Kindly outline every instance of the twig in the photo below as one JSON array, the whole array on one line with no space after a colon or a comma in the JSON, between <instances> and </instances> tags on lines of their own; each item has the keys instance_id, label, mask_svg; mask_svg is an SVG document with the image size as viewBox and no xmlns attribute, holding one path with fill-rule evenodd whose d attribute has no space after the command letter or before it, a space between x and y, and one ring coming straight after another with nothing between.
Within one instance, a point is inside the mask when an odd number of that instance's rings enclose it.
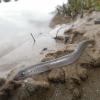
<instances>
[{"instance_id":1,"label":"twig","mask_svg":"<svg viewBox=\"0 0 100 100\"><path fill-rule=\"evenodd\" d=\"M34 41L34 45L36 41L32 33L30 33L30 34Z\"/></svg>"},{"instance_id":2,"label":"twig","mask_svg":"<svg viewBox=\"0 0 100 100\"><path fill-rule=\"evenodd\" d=\"M57 31L55 39L57 39L57 38L59 31L64 27L60 27Z\"/></svg>"},{"instance_id":3,"label":"twig","mask_svg":"<svg viewBox=\"0 0 100 100\"><path fill-rule=\"evenodd\" d=\"M60 27L57 31L55 39L57 39L59 31L66 26L62 27L64 26ZM70 29L73 28L74 25L72 25Z\"/></svg>"}]
</instances>

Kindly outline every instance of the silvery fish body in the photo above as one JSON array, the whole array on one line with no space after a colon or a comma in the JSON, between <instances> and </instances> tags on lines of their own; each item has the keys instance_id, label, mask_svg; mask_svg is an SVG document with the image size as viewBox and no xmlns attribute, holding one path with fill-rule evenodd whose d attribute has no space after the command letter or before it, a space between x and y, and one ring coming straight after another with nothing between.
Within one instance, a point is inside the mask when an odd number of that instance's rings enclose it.
<instances>
[{"instance_id":1,"label":"silvery fish body","mask_svg":"<svg viewBox=\"0 0 100 100\"><path fill-rule=\"evenodd\" d=\"M17 80L18 80L32 76L36 74L39 74L45 72L54 68L57 68L62 67L62 66L71 64L77 60L78 60L78 59L81 55L83 51L84 51L88 44L92 43L94 41L89 40L85 40L81 42L80 42L76 48L71 54L63 56L63 57L56 58L56 59L44 62L42 62L39 64L33 65L29 67L19 71L17 74L18 75L15 75L14 79Z\"/></svg>"}]
</instances>

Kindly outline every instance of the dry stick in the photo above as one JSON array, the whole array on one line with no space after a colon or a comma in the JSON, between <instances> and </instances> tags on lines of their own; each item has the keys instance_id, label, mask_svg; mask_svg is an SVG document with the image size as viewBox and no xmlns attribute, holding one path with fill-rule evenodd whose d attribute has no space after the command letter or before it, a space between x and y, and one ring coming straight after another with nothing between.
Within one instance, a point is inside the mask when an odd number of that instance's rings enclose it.
<instances>
[{"instance_id":1,"label":"dry stick","mask_svg":"<svg viewBox=\"0 0 100 100\"><path fill-rule=\"evenodd\" d=\"M65 27L60 27L57 31L55 39L57 39L58 34L61 29ZM72 24L72 26L71 29L73 26Z\"/></svg>"},{"instance_id":2,"label":"dry stick","mask_svg":"<svg viewBox=\"0 0 100 100\"><path fill-rule=\"evenodd\" d=\"M63 27L60 27L57 31L55 39L57 39L57 36L59 32Z\"/></svg>"},{"instance_id":3,"label":"dry stick","mask_svg":"<svg viewBox=\"0 0 100 100\"><path fill-rule=\"evenodd\" d=\"M36 41L32 33L30 33L30 34L34 41L34 45Z\"/></svg>"}]
</instances>

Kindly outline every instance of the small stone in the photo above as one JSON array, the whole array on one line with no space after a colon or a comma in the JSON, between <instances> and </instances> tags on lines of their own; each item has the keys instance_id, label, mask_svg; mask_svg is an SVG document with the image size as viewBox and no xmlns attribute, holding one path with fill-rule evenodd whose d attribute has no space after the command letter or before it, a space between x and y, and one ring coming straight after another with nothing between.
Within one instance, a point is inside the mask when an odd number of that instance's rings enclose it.
<instances>
[{"instance_id":1,"label":"small stone","mask_svg":"<svg viewBox=\"0 0 100 100\"><path fill-rule=\"evenodd\" d=\"M45 51L49 48L43 48L42 52L43 51Z\"/></svg>"},{"instance_id":2,"label":"small stone","mask_svg":"<svg viewBox=\"0 0 100 100\"><path fill-rule=\"evenodd\" d=\"M48 80L55 83L57 82L58 84L58 82L62 83L65 82L65 75L64 70L60 69L55 69L51 71L48 76Z\"/></svg>"},{"instance_id":3,"label":"small stone","mask_svg":"<svg viewBox=\"0 0 100 100\"><path fill-rule=\"evenodd\" d=\"M48 48L43 48L40 53L40 54L44 54L42 53L48 50Z\"/></svg>"}]
</instances>

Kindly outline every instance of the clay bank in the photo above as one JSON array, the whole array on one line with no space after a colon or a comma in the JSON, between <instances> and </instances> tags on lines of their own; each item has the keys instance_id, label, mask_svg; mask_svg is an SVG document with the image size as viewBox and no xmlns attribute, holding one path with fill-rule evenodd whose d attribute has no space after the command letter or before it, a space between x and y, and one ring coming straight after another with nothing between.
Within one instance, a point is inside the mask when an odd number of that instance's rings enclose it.
<instances>
[{"instance_id":1,"label":"clay bank","mask_svg":"<svg viewBox=\"0 0 100 100\"><path fill-rule=\"evenodd\" d=\"M41 52L39 52L39 55L42 55L40 61L37 62L42 62L52 60L61 57L70 53L74 51L78 43L85 40L85 39L89 40L93 40L94 42L93 44L88 46L87 48L81 56L79 60L78 60L72 64L66 66L66 65L60 68L57 68L47 72L41 73L43 74L34 75L23 80L16 81L12 80L12 78L16 73L17 70L20 71L20 68L26 66L23 63L19 68L15 68L7 75L7 79L1 79L0 99L3 100L8 100L6 99L15 100L41 100L47 99L52 100L56 100L54 99L62 100L60 99L67 100L65 99L71 100L75 99L84 100L84 99L89 100L89 98L98 99L100 95L99 94L99 79L98 81L99 71L100 59L99 53L100 49L99 46L99 42L100 24L96 23L94 23L98 20L100 13L98 12L93 12L90 14L86 15L83 19L79 19L69 24L58 25L51 31L49 33L50 39L52 36L52 40L55 41L55 45L51 45L52 49L48 47L43 48ZM67 37L67 41L66 42L64 41L65 37ZM90 82L93 77L94 82ZM27 69L29 65L26 65ZM34 48L37 44L37 41L35 45ZM40 34L40 37L45 38L41 36ZM94 84L96 84L95 86L94 88ZM95 90L95 94L93 94L94 92ZM8 90L9 92L5 91ZM58 30L60 28L59 32ZM57 31L58 32L58 36L57 33Z\"/></svg>"},{"instance_id":2,"label":"clay bank","mask_svg":"<svg viewBox=\"0 0 100 100\"><path fill-rule=\"evenodd\" d=\"M0 100L54 100L90 100L91 98L94 100L99 100L100 96L100 91L99 89L100 85L100 81L98 77L100 76L100 54L99 56L100 48L100 27L99 20L100 12L94 12L96 11L89 13L85 13L85 16L82 18L78 18L67 24L57 25L52 29L51 30L48 26L47 28L48 24L39 24L35 23L38 27L36 33L38 33L39 34L33 34L33 36L35 37L35 41L29 33L35 33L31 31L31 29L34 31L33 27L36 20L34 21L30 20L29 23L31 22L31 26L30 24L27 23L25 24L27 27L21 28L22 32L16 35L15 34L9 35L9 38L4 35L0 46L1 46L0 61L0 71L1 77L6 76L5 78L1 78L0 81ZM59 58L72 53L76 48L78 43L80 43L85 40L90 40L94 41L93 43L87 46L85 50L80 57L80 58L73 63L69 65L65 65L59 68L56 68L37 75L32 75L26 78L18 80L18 81L13 80L13 77L24 67L28 69L29 66L37 64L41 62L52 61ZM19 22L13 20L11 24L16 22L17 23L22 23L25 21ZM8 16L7 22L11 21ZM27 29L28 26L29 30L28 28L27 34L25 34ZM24 35L23 33L23 28L25 32ZM38 28L40 29L42 30L38 30ZM23 26L23 24L20 24L21 25ZM17 30L18 31L19 27Z\"/></svg>"}]
</instances>

